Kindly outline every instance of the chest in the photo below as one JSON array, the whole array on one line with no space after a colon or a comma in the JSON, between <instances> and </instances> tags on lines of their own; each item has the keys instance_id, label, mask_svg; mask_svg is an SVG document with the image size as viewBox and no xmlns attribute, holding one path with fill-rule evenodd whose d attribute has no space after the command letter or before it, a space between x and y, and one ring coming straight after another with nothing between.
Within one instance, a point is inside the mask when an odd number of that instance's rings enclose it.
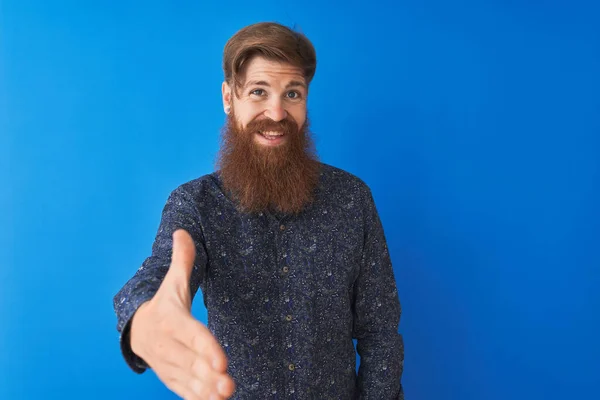
<instances>
[{"instance_id":1,"label":"chest","mask_svg":"<svg viewBox=\"0 0 600 400\"><path fill-rule=\"evenodd\" d=\"M221 291L242 293L250 300L272 290L290 290L294 288L323 295L347 292L352 285L360 267L364 235L361 218L342 207L317 210L300 216L279 219L267 214L252 217L236 215L227 216L216 213L211 224L204 227L208 263L207 276L210 286L219 286Z\"/></svg>"}]
</instances>

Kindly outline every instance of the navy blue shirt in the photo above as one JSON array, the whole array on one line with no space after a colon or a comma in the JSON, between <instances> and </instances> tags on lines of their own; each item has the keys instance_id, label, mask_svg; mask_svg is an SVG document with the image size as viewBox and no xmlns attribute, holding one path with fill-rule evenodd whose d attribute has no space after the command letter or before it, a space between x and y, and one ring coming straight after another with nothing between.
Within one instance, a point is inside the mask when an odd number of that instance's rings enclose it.
<instances>
[{"instance_id":1,"label":"navy blue shirt","mask_svg":"<svg viewBox=\"0 0 600 400\"><path fill-rule=\"evenodd\" d=\"M181 185L171 193L166 203L150 255L113 299L124 357L130 367L140 374L149 367L130 350L128 333L130 321L137 308L155 294L170 265L173 232L180 228L187 230L195 242L197 253L191 280L192 296L200 289L208 314L207 325L228 355L228 372L237 384L233 399L404 399L401 382L404 354L402 337L398 332L401 310L395 279L383 229L370 189L362 180L347 172L322 163L322 168L314 202L298 215L278 215L268 212L253 214L241 213L223 187L217 171ZM360 356L359 370L356 374L356 351Z\"/></svg>"}]
</instances>

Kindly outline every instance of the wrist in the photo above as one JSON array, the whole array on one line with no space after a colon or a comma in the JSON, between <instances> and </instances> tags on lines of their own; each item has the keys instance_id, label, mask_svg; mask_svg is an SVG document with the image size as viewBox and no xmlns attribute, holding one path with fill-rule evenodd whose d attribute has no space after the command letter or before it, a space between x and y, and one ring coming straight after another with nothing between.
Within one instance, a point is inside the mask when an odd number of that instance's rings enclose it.
<instances>
[{"instance_id":1,"label":"wrist","mask_svg":"<svg viewBox=\"0 0 600 400\"><path fill-rule=\"evenodd\" d=\"M132 317L129 329L129 333L128 338L130 347L133 353L139 356L138 339L139 334L140 330L140 319L143 323L143 317L145 309L148 305L149 301L146 301L140 305Z\"/></svg>"}]
</instances>

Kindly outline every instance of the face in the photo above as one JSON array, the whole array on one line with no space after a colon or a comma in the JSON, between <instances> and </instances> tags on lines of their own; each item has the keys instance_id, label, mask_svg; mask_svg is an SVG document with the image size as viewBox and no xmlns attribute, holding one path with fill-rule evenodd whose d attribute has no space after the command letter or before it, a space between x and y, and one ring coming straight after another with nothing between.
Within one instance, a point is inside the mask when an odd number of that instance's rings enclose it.
<instances>
[{"instance_id":1,"label":"face","mask_svg":"<svg viewBox=\"0 0 600 400\"><path fill-rule=\"evenodd\" d=\"M217 162L224 187L237 199L242 209L249 212L257 212L269 209L289 213L298 213L311 202L319 177L319 164L308 128L306 105L307 90L304 78L298 68L256 57L248 64L243 88L238 88L238 96L226 82L223 86L223 106L229 110L223 133L223 139Z\"/></svg>"},{"instance_id":2,"label":"face","mask_svg":"<svg viewBox=\"0 0 600 400\"><path fill-rule=\"evenodd\" d=\"M232 86L224 82L222 87L223 105L225 109L235 110L235 121L238 129L245 131L250 127L257 126L257 131L248 130L256 144L266 147L280 146L289 140L289 134L279 128L277 123L287 120L297 125L297 130L301 130L306 120L307 108L307 85L301 69L293 66L274 61L267 60L261 57L254 57L246 67L244 85L235 94Z\"/></svg>"}]
</instances>

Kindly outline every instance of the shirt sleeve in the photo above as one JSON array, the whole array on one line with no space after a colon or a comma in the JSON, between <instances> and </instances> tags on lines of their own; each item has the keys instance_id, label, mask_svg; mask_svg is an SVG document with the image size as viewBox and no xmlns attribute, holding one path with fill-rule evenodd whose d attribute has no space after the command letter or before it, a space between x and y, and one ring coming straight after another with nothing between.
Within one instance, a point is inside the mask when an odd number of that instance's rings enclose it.
<instances>
[{"instance_id":1,"label":"shirt sleeve","mask_svg":"<svg viewBox=\"0 0 600 400\"><path fill-rule=\"evenodd\" d=\"M133 316L141 304L151 299L157 291L170 266L172 247L172 233L178 229L184 229L191 235L196 247L196 258L190 281L190 288L193 299L197 292L201 282L204 278L207 259L202 232L199 223L199 214L193 197L180 186L171 193L164 206L158 230L153 243L151 255L145 259L137 271L125 284L113 298L113 305L117 320L117 328L122 355L130 368L137 373L142 373L150 367L131 350L129 335L131 321Z\"/></svg>"},{"instance_id":2,"label":"shirt sleeve","mask_svg":"<svg viewBox=\"0 0 600 400\"><path fill-rule=\"evenodd\" d=\"M358 398L362 400L404 400L404 395L401 380L404 361L404 348L403 337L398 331L401 312L401 308L394 274L383 228L370 190L366 188L364 206L365 236L361 269L354 286L354 313L353 336L357 341L357 351L360 357L360 364L358 374Z\"/></svg>"}]
</instances>

